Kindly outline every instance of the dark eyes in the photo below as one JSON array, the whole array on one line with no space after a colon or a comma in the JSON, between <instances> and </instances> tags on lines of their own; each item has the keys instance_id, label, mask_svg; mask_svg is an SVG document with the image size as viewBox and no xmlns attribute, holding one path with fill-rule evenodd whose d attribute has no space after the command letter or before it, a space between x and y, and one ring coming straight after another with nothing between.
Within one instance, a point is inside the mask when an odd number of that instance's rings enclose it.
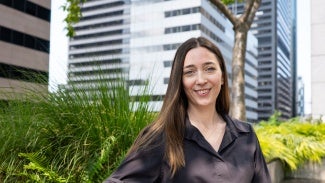
<instances>
[{"instance_id":1,"label":"dark eyes","mask_svg":"<svg viewBox=\"0 0 325 183\"><path fill-rule=\"evenodd\" d=\"M211 72L216 70L216 68L214 67L209 67L205 69L206 71Z\"/></svg>"},{"instance_id":2,"label":"dark eyes","mask_svg":"<svg viewBox=\"0 0 325 183\"><path fill-rule=\"evenodd\" d=\"M194 70L187 70L183 71L183 74L186 76L190 76L194 75L197 71L197 70L192 69ZM208 67L203 69L205 70L203 71L210 73L214 72L216 69L215 67Z\"/></svg>"},{"instance_id":3,"label":"dark eyes","mask_svg":"<svg viewBox=\"0 0 325 183\"><path fill-rule=\"evenodd\" d=\"M196 71L189 70L187 71L183 71L183 74L187 76L193 75L195 72Z\"/></svg>"}]
</instances>

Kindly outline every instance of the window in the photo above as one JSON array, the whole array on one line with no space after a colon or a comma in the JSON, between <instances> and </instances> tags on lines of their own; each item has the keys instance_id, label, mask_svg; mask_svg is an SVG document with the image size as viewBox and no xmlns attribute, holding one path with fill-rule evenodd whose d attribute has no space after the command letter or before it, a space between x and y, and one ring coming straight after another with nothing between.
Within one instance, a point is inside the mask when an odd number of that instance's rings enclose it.
<instances>
[{"instance_id":1,"label":"window","mask_svg":"<svg viewBox=\"0 0 325 183\"><path fill-rule=\"evenodd\" d=\"M12 2L13 8L14 8L20 11L24 11L25 10L25 6L26 2L21 0L13 0Z\"/></svg>"},{"instance_id":2,"label":"window","mask_svg":"<svg viewBox=\"0 0 325 183\"><path fill-rule=\"evenodd\" d=\"M15 9L19 11L24 12L28 14L39 18L49 22L50 21L50 17L51 11L48 9L38 5L26 0L1 0L0 3L4 5Z\"/></svg>"},{"instance_id":3,"label":"window","mask_svg":"<svg viewBox=\"0 0 325 183\"><path fill-rule=\"evenodd\" d=\"M164 78L164 84L168 84L169 82L169 78Z\"/></svg>"},{"instance_id":4,"label":"window","mask_svg":"<svg viewBox=\"0 0 325 183\"><path fill-rule=\"evenodd\" d=\"M35 38L31 36L27 35L25 35L25 46L29 48L34 48L35 46Z\"/></svg>"},{"instance_id":5,"label":"window","mask_svg":"<svg viewBox=\"0 0 325 183\"><path fill-rule=\"evenodd\" d=\"M3 41L15 44L21 46L25 46L25 47L33 49L47 53L49 53L49 46L50 44L48 40L45 40L41 38L37 38L37 37L22 33L22 32L17 31L9 29L5 27L1 27L0 25L0 40Z\"/></svg>"},{"instance_id":6,"label":"window","mask_svg":"<svg viewBox=\"0 0 325 183\"><path fill-rule=\"evenodd\" d=\"M24 38L23 34L20 33L16 31L12 31L12 41L14 44L23 45L24 43Z\"/></svg>"},{"instance_id":7,"label":"window","mask_svg":"<svg viewBox=\"0 0 325 183\"><path fill-rule=\"evenodd\" d=\"M6 29L8 28L1 27L0 35L0 39L3 41L10 42L11 38L11 33L10 29Z\"/></svg>"},{"instance_id":8,"label":"window","mask_svg":"<svg viewBox=\"0 0 325 183\"><path fill-rule=\"evenodd\" d=\"M0 77L2 77L16 80L20 80L29 82L38 83L47 84L48 78L48 72L35 70L17 66L1 63L0 64Z\"/></svg>"},{"instance_id":9,"label":"window","mask_svg":"<svg viewBox=\"0 0 325 183\"><path fill-rule=\"evenodd\" d=\"M164 62L164 67L171 67L172 65L172 61L164 61L163 64Z\"/></svg>"}]
</instances>

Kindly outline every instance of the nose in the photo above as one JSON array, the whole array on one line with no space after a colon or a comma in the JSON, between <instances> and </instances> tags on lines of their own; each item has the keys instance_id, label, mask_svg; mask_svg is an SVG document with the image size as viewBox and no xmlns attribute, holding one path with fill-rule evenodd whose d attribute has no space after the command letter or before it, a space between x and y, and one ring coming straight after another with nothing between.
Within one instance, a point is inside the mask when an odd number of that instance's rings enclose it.
<instances>
[{"instance_id":1,"label":"nose","mask_svg":"<svg viewBox=\"0 0 325 183\"><path fill-rule=\"evenodd\" d=\"M206 83L207 81L206 77L205 77L204 73L199 71L197 74L196 84L197 84L201 85Z\"/></svg>"}]
</instances>

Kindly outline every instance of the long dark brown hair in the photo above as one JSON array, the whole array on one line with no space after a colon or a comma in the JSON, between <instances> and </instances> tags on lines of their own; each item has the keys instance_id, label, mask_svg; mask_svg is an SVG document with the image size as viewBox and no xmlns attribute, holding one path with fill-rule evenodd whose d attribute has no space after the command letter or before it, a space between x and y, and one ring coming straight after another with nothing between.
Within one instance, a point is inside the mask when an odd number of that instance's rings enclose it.
<instances>
[{"instance_id":1,"label":"long dark brown hair","mask_svg":"<svg viewBox=\"0 0 325 183\"><path fill-rule=\"evenodd\" d=\"M181 44L177 50L174 58L170 76L170 80L168 86L161 110L156 120L145 128L139 135L130 149L129 153L136 151L143 148L151 148L148 146L152 145L154 140L160 137L164 138L163 142L165 143L165 157L171 169L171 174L174 175L179 168L185 166L185 161L183 149L183 141L185 130L185 121L188 104L188 100L185 94L182 83L183 67L186 55L192 48L203 47L214 53L220 65L224 81L216 102L216 111L220 114L228 114L230 102L227 73L223 57L218 47L206 38L202 37L197 38L191 38Z\"/></svg>"}]
</instances>

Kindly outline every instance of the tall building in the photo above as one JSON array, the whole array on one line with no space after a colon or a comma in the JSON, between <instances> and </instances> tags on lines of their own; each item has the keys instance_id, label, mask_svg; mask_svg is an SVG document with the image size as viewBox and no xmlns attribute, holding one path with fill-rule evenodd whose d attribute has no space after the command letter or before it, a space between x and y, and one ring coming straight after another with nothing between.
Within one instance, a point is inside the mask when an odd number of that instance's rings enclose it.
<instances>
[{"instance_id":1,"label":"tall building","mask_svg":"<svg viewBox=\"0 0 325 183\"><path fill-rule=\"evenodd\" d=\"M157 112L162 106L162 101L166 91L171 69L172 61L178 46L186 40L192 37L205 36L213 42L218 45L226 61L226 65L231 86L231 69L232 51L234 39L234 34L231 23L207 0L171 0L167 1L161 0L133 0L129 1L113 0L102 0L100 1L89 1L84 4L82 8L83 19L76 26L76 36L70 41L69 76L70 80L77 82L82 80L89 83L95 80L89 81L91 72L95 73L94 67L88 66L94 63L94 55L97 64L101 64L104 59L97 53L105 53L112 60L116 60L116 58L121 58L118 67L127 73L130 85L130 95L135 97L148 82L151 96L150 106ZM247 112L247 120L251 122L257 122L257 58L257 39L250 34L248 38L248 42L245 66L245 76L246 78L245 89ZM106 49L114 50L117 49L121 52L116 53L105 50L97 52L102 47L98 45L104 39L107 43ZM115 68L115 62L108 60L106 63L108 68ZM90 47L80 47L81 44L85 45L91 43L93 46L92 52L88 51ZM106 72L111 73L116 70L111 69ZM121 40L113 45L115 39ZM94 50L97 50L96 54L93 54ZM84 77L85 73L90 74ZM77 72L79 77L75 77ZM86 87L85 83L82 86Z\"/></svg>"},{"instance_id":2,"label":"tall building","mask_svg":"<svg viewBox=\"0 0 325 183\"><path fill-rule=\"evenodd\" d=\"M296 112L297 116L303 116L301 117L305 116L305 107L304 105L305 101L304 97L305 99L305 93L304 88L305 90L304 83L301 77L298 77L297 82L297 89L296 93L297 99L296 107L297 111Z\"/></svg>"},{"instance_id":3,"label":"tall building","mask_svg":"<svg viewBox=\"0 0 325 183\"><path fill-rule=\"evenodd\" d=\"M45 91L47 91L47 85L49 65L50 26L51 4L51 0L21 0L17 1L9 0L4 0L0 2L0 84L0 100L7 100L13 97L19 96L25 92L25 89L35 89Z\"/></svg>"},{"instance_id":4,"label":"tall building","mask_svg":"<svg viewBox=\"0 0 325 183\"><path fill-rule=\"evenodd\" d=\"M299 78L297 74L298 73L297 58L297 51L296 53L297 47L297 2L296 0L292 0L292 12L291 10L292 18L292 24L291 28L292 32L291 37L292 35L291 48L291 55L290 53L291 59L292 79L292 103L292 117L299 116L297 107L299 107L296 105L299 96L296 95L299 94L295 91L299 89L298 86Z\"/></svg>"},{"instance_id":5,"label":"tall building","mask_svg":"<svg viewBox=\"0 0 325 183\"><path fill-rule=\"evenodd\" d=\"M252 25L251 29L258 40L258 120L266 120L276 111L281 112L282 118L287 119L293 116L294 96L296 71L295 50L294 36L295 32L294 24L295 18L295 5L294 0L263 0ZM236 13L240 14L244 8L243 4L239 4L236 6L230 6Z\"/></svg>"},{"instance_id":6,"label":"tall building","mask_svg":"<svg viewBox=\"0 0 325 183\"><path fill-rule=\"evenodd\" d=\"M325 5L325 1L321 0L311 0L311 102L312 100L311 107L312 115L314 119L318 119L322 118L323 121L325 121L325 97L323 92L325 91L325 47L323 46L325 39L324 35L325 31L325 12L323 8Z\"/></svg>"},{"instance_id":7,"label":"tall building","mask_svg":"<svg viewBox=\"0 0 325 183\"><path fill-rule=\"evenodd\" d=\"M226 65L231 84L231 69L232 51L234 39L234 34L232 26L217 8L206 0L185 0L163 1L139 0L141 1L132 1L131 12L130 71L130 81L136 81L133 92L134 96L138 91L135 87L140 87L149 77L151 82L152 100L152 105L156 111L160 109L165 92L167 88L173 58L177 48L183 42L191 37L203 36L208 38L219 47L226 61ZM257 105L256 101L257 97L256 89L257 85L256 79L257 75L257 62L256 58L257 54L257 41L253 36L249 36L249 42L246 59L246 79L245 88L247 112L247 120L252 122L257 122L257 115L256 111Z\"/></svg>"},{"instance_id":8,"label":"tall building","mask_svg":"<svg viewBox=\"0 0 325 183\"><path fill-rule=\"evenodd\" d=\"M129 61L130 53L129 49L130 39L130 1L126 0L103 0L99 1L93 0L89 0L82 6L81 11L83 16L80 21L74 27L76 35L69 42L68 78L68 82L67 89L71 88L72 85L77 88L89 90L101 80L102 81L110 80L123 75L127 78L129 66ZM101 73L100 78L97 73Z\"/></svg>"}]
</instances>

